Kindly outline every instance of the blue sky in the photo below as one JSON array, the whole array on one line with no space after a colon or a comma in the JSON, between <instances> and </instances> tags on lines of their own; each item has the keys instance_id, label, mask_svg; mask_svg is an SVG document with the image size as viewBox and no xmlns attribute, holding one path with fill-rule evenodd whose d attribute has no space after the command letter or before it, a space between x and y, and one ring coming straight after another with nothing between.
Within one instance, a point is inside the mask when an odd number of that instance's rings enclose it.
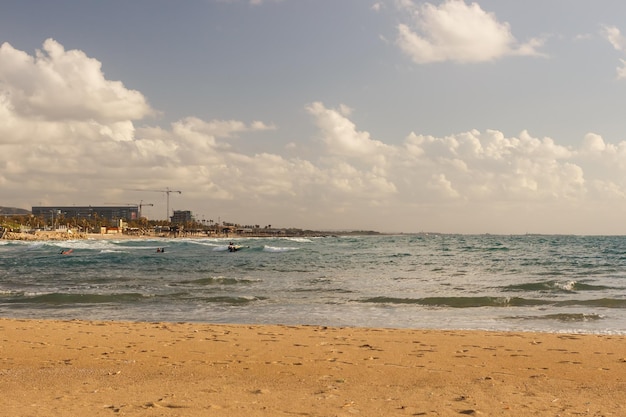
<instances>
[{"instance_id":1,"label":"blue sky","mask_svg":"<svg viewBox=\"0 0 626 417\"><path fill-rule=\"evenodd\" d=\"M626 3L621 1L549 0L420 1L404 0L197 0L21 1L0 3L0 205L26 208L41 204L154 203L143 212L152 218L165 218L165 198L162 193L130 191L174 189L184 193L170 196L171 209L191 210L197 218L252 224L323 229L373 229L386 232L535 233L626 234L626 139L623 113L626 106Z\"/></svg>"}]
</instances>

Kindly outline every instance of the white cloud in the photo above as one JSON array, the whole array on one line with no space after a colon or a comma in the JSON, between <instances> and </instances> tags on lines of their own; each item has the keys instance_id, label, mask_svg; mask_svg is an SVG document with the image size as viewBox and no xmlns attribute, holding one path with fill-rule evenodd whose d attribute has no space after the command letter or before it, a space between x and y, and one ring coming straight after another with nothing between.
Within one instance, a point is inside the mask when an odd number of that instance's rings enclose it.
<instances>
[{"instance_id":1,"label":"white cloud","mask_svg":"<svg viewBox=\"0 0 626 417\"><path fill-rule=\"evenodd\" d=\"M603 26L603 33L606 39L610 42L614 49L622 52L626 52L626 38L623 36L618 28L614 26Z\"/></svg>"},{"instance_id":2,"label":"white cloud","mask_svg":"<svg viewBox=\"0 0 626 417\"><path fill-rule=\"evenodd\" d=\"M184 194L172 196L172 207L226 220L300 227L375 228L386 230L431 230L456 232L519 231L553 232L553 223L572 215L572 206L597 215L597 222L604 221L607 208L626 209L626 142L613 144L590 132L578 146L563 146L551 138L536 138L526 130L513 137L496 130L471 130L440 137L411 133L399 144L372 137L376 135L359 128L350 117L358 111L341 104L334 108L317 101L305 107L317 129L316 142L289 146L289 155L305 147L308 157L246 152L245 139L277 128L263 121L211 120L187 116L166 127L147 126L135 127L135 118L152 112L142 95L105 79L96 61L77 51L64 52L60 46L45 58L45 68L54 68L54 76L40 68L39 59L4 45L0 65L0 181L4 205L26 207L39 204L101 204L107 201L147 200L148 196L126 191L132 189L182 189ZM57 101L54 93L78 96L92 103L90 111L71 113L72 105L66 105L61 118L52 109ZM123 111L112 117L111 103L117 103ZM76 74L76 68L89 68L90 76ZM507 223L489 223L494 218L516 219ZM52 80L65 78L66 73L75 78L71 83ZM55 62L73 60L74 67ZM160 210L155 209L151 216L163 217ZM479 225L472 216L486 220ZM13 70L21 67L19 76Z\"/></svg>"},{"instance_id":3,"label":"white cloud","mask_svg":"<svg viewBox=\"0 0 626 417\"><path fill-rule=\"evenodd\" d=\"M376 162L380 164L384 164L385 156L389 151L389 147L379 141L371 139L368 132L357 131L355 124L347 118L351 112L347 106L341 105L339 110L327 109L321 102L314 102L307 109L315 118L317 124L321 131L322 137L322 141L325 143L330 154L350 158L360 159L364 158L371 162Z\"/></svg>"},{"instance_id":4,"label":"white cloud","mask_svg":"<svg viewBox=\"0 0 626 417\"><path fill-rule=\"evenodd\" d=\"M15 49L9 43L3 43L0 47L0 86L5 96L10 96L12 109L18 116L44 118L48 120L79 120L92 119L99 122L118 121L132 119L140 119L153 113L142 94L136 91L126 89L121 82L106 80L101 70L101 63L94 59L89 58L81 51L74 50L66 51L59 43L52 39L47 39L43 45L43 50L38 50L34 58Z\"/></svg>"},{"instance_id":5,"label":"white cloud","mask_svg":"<svg viewBox=\"0 0 626 417\"><path fill-rule=\"evenodd\" d=\"M626 60L620 58L621 66L616 69L617 73L617 78L620 79L625 79L626 77Z\"/></svg>"},{"instance_id":6,"label":"white cloud","mask_svg":"<svg viewBox=\"0 0 626 417\"><path fill-rule=\"evenodd\" d=\"M623 36L618 28L614 26L604 26L602 30L602 34L613 47L616 50L622 52L626 52L626 37ZM616 71L618 79L626 79L626 60L620 58L621 66L617 67Z\"/></svg>"},{"instance_id":7,"label":"white cloud","mask_svg":"<svg viewBox=\"0 0 626 417\"><path fill-rule=\"evenodd\" d=\"M606 150L607 146L601 136L596 134L587 134L584 139L583 145L580 150L594 154L598 153L598 154Z\"/></svg>"},{"instance_id":8,"label":"white cloud","mask_svg":"<svg viewBox=\"0 0 626 417\"><path fill-rule=\"evenodd\" d=\"M413 2L405 1L400 7L413 18L411 23L398 25L397 45L414 61L419 64L448 61L465 63L489 61L508 55L539 55L537 49L542 45L542 41L534 39L525 44L519 44L511 33L509 24L499 22L494 14L485 12L477 3L466 4L464 0L447 0L438 6L428 3L418 7Z\"/></svg>"},{"instance_id":9,"label":"white cloud","mask_svg":"<svg viewBox=\"0 0 626 417\"><path fill-rule=\"evenodd\" d=\"M567 199L577 192L584 193L584 182L576 166L568 161L575 155L571 150L556 144L549 138L540 139L534 138L527 132L522 132L518 138L507 138L499 131L488 131L484 133L475 130L442 138L412 134L408 136L405 142L406 152L403 153L406 158L402 165L415 176L421 171L420 177L426 177L431 172L437 172L429 181L428 187L432 188L436 186L450 197L461 197L467 200L500 202L524 199Z\"/></svg>"},{"instance_id":10,"label":"white cloud","mask_svg":"<svg viewBox=\"0 0 626 417\"><path fill-rule=\"evenodd\" d=\"M430 181L427 183L427 187L438 193L444 197L454 199L459 197L459 193L454 189L452 183L446 178L445 174L433 174Z\"/></svg>"}]
</instances>

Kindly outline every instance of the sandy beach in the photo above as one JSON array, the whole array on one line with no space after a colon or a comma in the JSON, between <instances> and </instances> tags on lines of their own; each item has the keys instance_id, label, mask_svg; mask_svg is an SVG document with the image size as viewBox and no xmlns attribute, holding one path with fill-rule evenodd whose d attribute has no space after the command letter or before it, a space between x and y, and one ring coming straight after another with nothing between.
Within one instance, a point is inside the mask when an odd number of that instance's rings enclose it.
<instances>
[{"instance_id":1,"label":"sandy beach","mask_svg":"<svg viewBox=\"0 0 626 417\"><path fill-rule=\"evenodd\" d=\"M456 331L435 331L271 325L267 326L155 323L59 321L0 319L0 390L3 394L3 414L14 416L211 416L448 416L471 415L498 416L626 416L623 394L626 390L625 336Z\"/></svg>"}]
</instances>

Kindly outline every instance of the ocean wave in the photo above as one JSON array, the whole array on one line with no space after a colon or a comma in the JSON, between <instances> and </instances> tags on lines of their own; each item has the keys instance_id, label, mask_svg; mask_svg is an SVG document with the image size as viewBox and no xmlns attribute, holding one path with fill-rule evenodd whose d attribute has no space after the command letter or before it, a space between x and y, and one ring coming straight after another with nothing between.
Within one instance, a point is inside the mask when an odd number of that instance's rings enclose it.
<instances>
[{"instance_id":1,"label":"ocean wave","mask_svg":"<svg viewBox=\"0 0 626 417\"><path fill-rule=\"evenodd\" d=\"M24 294L20 295L16 294L11 298L1 300L5 303L14 304L32 304L55 305L68 305L89 304L135 302L142 299L147 298L147 296L137 293L94 294L82 293L60 293L48 293L32 295L33 294Z\"/></svg>"},{"instance_id":2,"label":"ocean wave","mask_svg":"<svg viewBox=\"0 0 626 417\"><path fill-rule=\"evenodd\" d=\"M187 302L214 304L220 304L234 306L240 306L245 305L266 299L264 297L250 296L231 296L227 295L221 296L200 296L196 294L189 294L185 293L180 295L177 297L167 296L170 298L177 298L182 301Z\"/></svg>"},{"instance_id":3,"label":"ocean wave","mask_svg":"<svg viewBox=\"0 0 626 417\"><path fill-rule=\"evenodd\" d=\"M216 303L232 305L239 305L252 303L252 302L264 300L264 297L246 296L216 296L214 297L206 297L202 298L202 301L210 303Z\"/></svg>"},{"instance_id":4,"label":"ocean wave","mask_svg":"<svg viewBox=\"0 0 626 417\"><path fill-rule=\"evenodd\" d=\"M44 318L57 317L139 320L234 322L275 322L322 323L326 325L372 325L396 327L473 328L600 332L626 333L626 238L559 238L542 243L537 237L479 236L386 236L310 238L310 242L278 236L259 238L232 238L233 242L247 248L234 254L227 253L228 238L169 238L6 243L0 246L0 315ZM74 248L71 256L60 256L60 250ZM614 247L614 255L604 253L603 247ZM166 247L166 254L156 254L156 247ZM509 316L523 318L513 323Z\"/></svg>"},{"instance_id":5,"label":"ocean wave","mask_svg":"<svg viewBox=\"0 0 626 417\"><path fill-rule=\"evenodd\" d=\"M181 281L177 284L209 285L232 285L247 284L260 281L258 280L254 280L234 278L216 277L210 277L206 278L202 278L193 280L189 280Z\"/></svg>"},{"instance_id":6,"label":"ocean wave","mask_svg":"<svg viewBox=\"0 0 626 417\"><path fill-rule=\"evenodd\" d=\"M534 306L551 304L551 302L542 300L532 299L527 299L516 297L498 297L483 296L479 297L437 297L415 298L372 297L361 300L360 301L365 303L388 304L413 304L425 306L440 307L463 308L488 307L505 307L528 306Z\"/></svg>"},{"instance_id":7,"label":"ocean wave","mask_svg":"<svg viewBox=\"0 0 626 417\"><path fill-rule=\"evenodd\" d=\"M229 251L229 246L231 245L218 245L220 246L216 246L211 250L217 252ZM244 249L250 249L250 246L246 246L234 245L237 246L241 246L236 250L238 251Z\"/></svg>"},{"instance_id":8,"label":"ocean wave","mask_svg":"<svg viewBox=\"0 0 626 417\"><path fill-rule=\"evenodd\" d=\"M279 253L293 251L299 250L301 248L293 247L277 247L266 245L265 245L263 250L266 252Z\"/></svg>"},{"instance_id":9,"label":"ocean wave","mask_svg":"<svg viewBox=\"0 0 626 417\"><path fill-rule=\"evenodd\" d=\"M310 243L313 241L309 238L297 237L284 237L286 238L282 238L285 240L302 243Z\"/></svg>"},{"instance_id":10,"label":"ocean wave","mask_svg":"<svg viewBox=\"0 0 626 417\"><path fill-rule=\"evenodd\" d=\"M591 307L614 308L626 308L626 299L603 298L599 299L574 300L556 301L550 300L530 299L518 297L498 297L483 296L479 297L437 297L415 298L374 297L357 300L364 303L387 304L412 304L424 306L458 308L497 307L516 307L545 306L550 305L558 307L585 306Z\"/></svg>"},{"instance_id":11,"label":"ocean wave","mask_svg":"<svg viewBox=\"0 0 626 417\"><path fill-rule=\"evenodd\" d=\"M563 322L567 323L571 322L576 323L593 322L605 319L607 317L600 314L590 313L592 314L582 313L558 313L556 314L552 314L533 316L518 316L508 317L508 319L517 320L545 320Z\"/></svg>"},{"instance_id":12,"label":"ocean wave","mask_svg":"<svg viewBox=\"0 0 626 417\"><path fill-rule=\"evenodd\" d=\"M178 239L178 242L184 242L190 244L201 246L207 246L211 247L216 246L223 246L224 238L185 238L183 239Z\"/></svg>"},{"instance_id":13,"label":"ocean wave","mask_svg":"<svg viewBox=\"0 0 626 417\"><path fill-rule=\"evenodd\" d=\"M601 298L599 299L571 300L567 300L556 303L559 306L586 306L590 307L611 308L626 308L626 299L606 298Z\"/></svg>"},{"instance_id":14,"label":"ocean wave","mask_svg":"<svg viewBox=\"0 0 626 417\"><path fill-rule=\"evenodd\" d=\"M573 280L561 281L550 280L548 281L533 282L510 285L502 288L503 291L509 291L514 292L518 291L537 292L556 292L573 293L581 291L598 291L615 289L610 287L602 285L594 285Z\"/></svg>"}]
</instances>

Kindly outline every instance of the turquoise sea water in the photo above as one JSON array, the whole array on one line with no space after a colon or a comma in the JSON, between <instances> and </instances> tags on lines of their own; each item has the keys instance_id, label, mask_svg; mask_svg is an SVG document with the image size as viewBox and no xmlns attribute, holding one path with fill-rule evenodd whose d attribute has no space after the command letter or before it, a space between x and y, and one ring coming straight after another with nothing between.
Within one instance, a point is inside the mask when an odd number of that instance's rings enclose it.
<instances>
[{"instance_id":1,"label":"turquoise sea water","mask_svg":"<svg viewBox=\"0 0 626 417\"><path fill-rule=\"evenodd\" d=\"M626 237L447 235L397 235L387 236L304 238L254 238L233 240L244 249L233 253L227 251L228 239L84 240L64 242L22 242L0 241L0 317L150 321L178 321L220 323L299 324L412 328L514 330L626 334ZM72 248L71 255L61 255L60 250ZM158 247L165 247L165 253L156 253Z\"/></svg>"}]
</instances>

